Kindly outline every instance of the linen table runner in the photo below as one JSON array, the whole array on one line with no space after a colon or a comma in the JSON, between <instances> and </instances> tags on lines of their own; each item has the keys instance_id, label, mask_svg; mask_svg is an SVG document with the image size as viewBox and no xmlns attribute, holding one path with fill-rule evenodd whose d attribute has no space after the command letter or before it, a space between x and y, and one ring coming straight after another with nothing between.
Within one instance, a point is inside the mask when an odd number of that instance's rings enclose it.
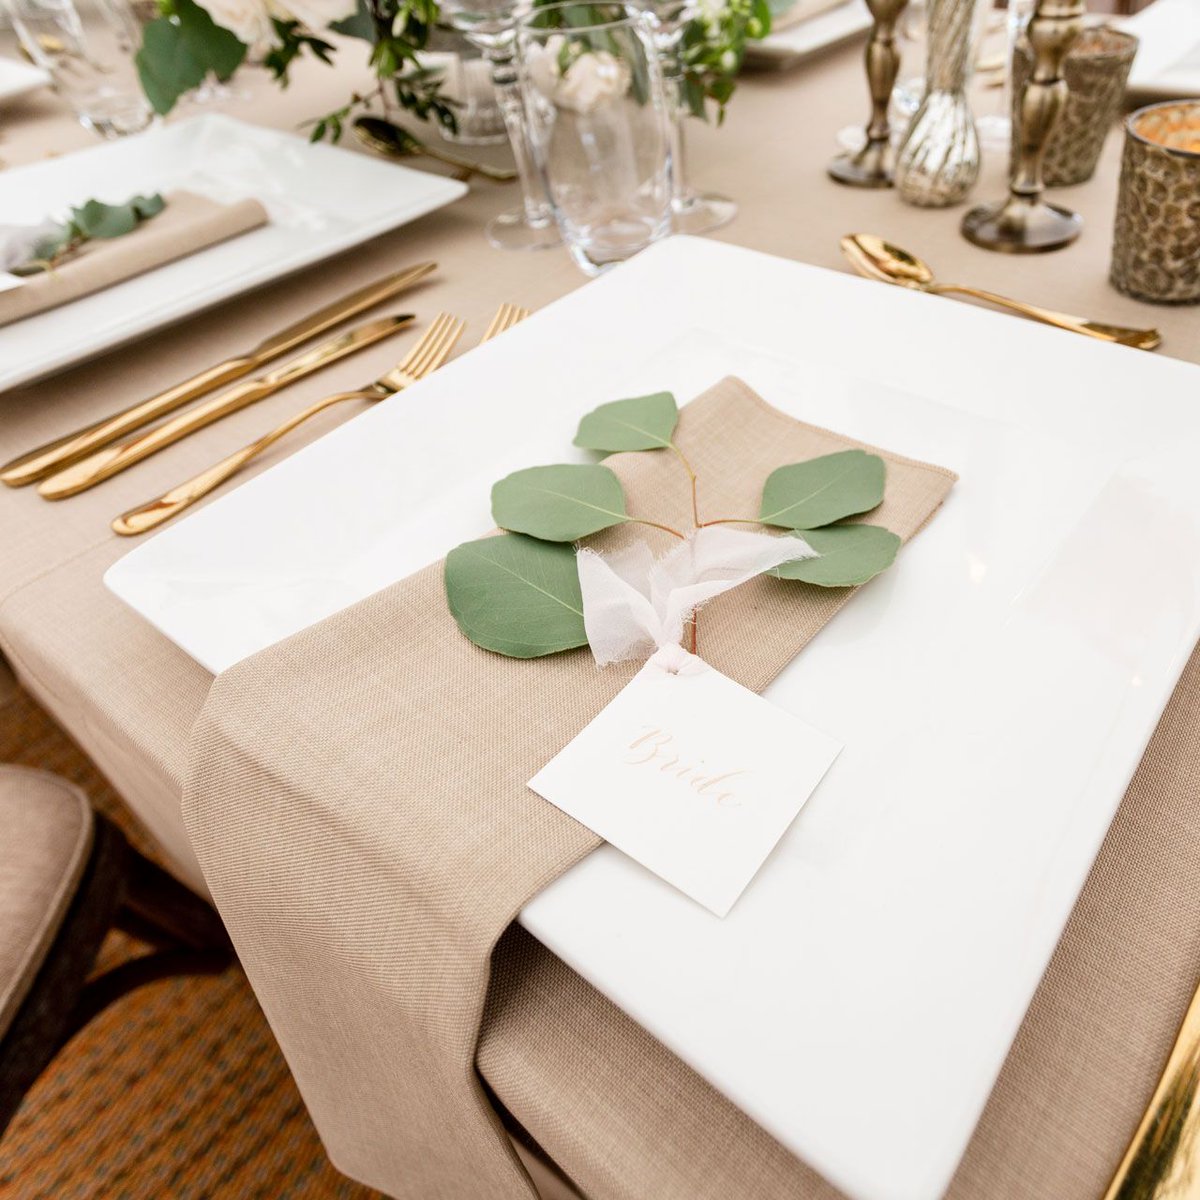
<instances>
[{"instance_id":1,"label":"linen table runner","mask_svg":"<svg viewBox=\"0 0 1200 1200\"><path fill-rule=\"evenodd\" d=\"M527 900L600 843L596 835L527 789L526 781L614 697L638 668L634 663L597 670L587 649L534 660L512 660L479 649L460 633L447 609L439 563L252 657L216 679L194 731L183 815L212 893L334 1164L342 1170L395 1196L417 1200L524 1200L534 1194L475 1073L474 1060L493 946ZM701 515L755 513L763 481L777 466L860 445L775 411L737 380L728 379L682 409L676 439L699 474ZM761 577L713 601L700 615L699 651L712 666L760 692L851 595L848 589L827 590ZM688 479L672 454L617 454L605 460L623 480L630 510L691 526ZM950 472L878 451L888 462L885 502L869 518L908 539L932 516L955 480ZM632 532L620 528L601 536L606 549L622 543Z\"/></svg>"},{"instance_id":2,"label":"linen table runner","mask_svg":"<svg viewBox=\"0 0 1200 1200\"><path fill-rule=\"evenodd\" d=\"M80 298L264 225L269 217L260 202L251 198L227 204L185 191L169 193L162 211L133 231L119 238L89 242L79 253L51 270L30 277L21 286L0 292L0 326Z\"/></svg>"}]
</instances>

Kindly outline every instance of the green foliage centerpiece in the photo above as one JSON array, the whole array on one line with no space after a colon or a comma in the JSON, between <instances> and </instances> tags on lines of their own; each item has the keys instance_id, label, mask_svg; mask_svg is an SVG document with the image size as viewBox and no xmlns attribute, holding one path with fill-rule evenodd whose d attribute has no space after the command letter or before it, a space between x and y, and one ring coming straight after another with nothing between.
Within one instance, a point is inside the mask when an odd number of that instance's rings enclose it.
<instances>
[{"instance_id":1,"label":"green foliage centerpiece","mask_svg":"<svg viewBox=\"0 0 1200 1200\"><path fill-rule=\"evenodd\" d=\"M223 82L230 79L249 55L262 62L285 87L292 64L305 54L330 64L338 47L330 34L365 42L375 87L351 96L346 105L311 122L312 138L337 140L352 112L379 104L387 111L395 107L454 130L455 104L441 95L441 73L424 68L420 59L440 18L437 0L157 0L158 16L146 25L137 63L143 88L155 112L166 115L184 94L202 84L210 75ZM693 112L704 116L711 101L720 117L733 92L747 39L761 38L768 32L770 19L765 0L719 0L705 5L687 29L685 61L687 98Z\"/></svg>"},{"instance_id":2,"label":"green foliage centerpiece","mask_svg":"<svg viewBox=\"0 0 1200 1200\"><path fill-rule=\"evenodd\" d=\"M630 513L619 477L603 463L540 466L518 471L497 482L492 489L492 515L503 533L464 543L447 555L444 574L448 605L462 632L480 647L512 657L532 658L588 644L575 543L608 528L632 523L646 525L682 540L712 525L751 525L802 537L816 556L784 563L771 572L780 579L827 588L853 587L868 581L893 563L902 539L883 527L846 520L867 513L883 501L886 467L881 457L859 450L846 450L778 468L765 479L758 515L700 519L697 476L673 438L679 414L674 397L666 392L602 404L582 418L573 444L592 451L670 453L677 457L691 487L692 531L677 530L647 515Z\"/></svg>"}]
</instances>

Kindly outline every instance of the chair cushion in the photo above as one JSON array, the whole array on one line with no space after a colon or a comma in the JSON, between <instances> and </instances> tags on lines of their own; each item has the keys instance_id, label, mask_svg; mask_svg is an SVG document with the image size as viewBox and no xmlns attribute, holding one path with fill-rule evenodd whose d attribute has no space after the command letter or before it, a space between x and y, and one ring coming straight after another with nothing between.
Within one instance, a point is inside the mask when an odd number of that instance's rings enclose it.
<instances>
[{"instance_id":1,"label":"chair cushion","mask_svg":"<svg viewBox=\"0 0 1200 1200\"><path fill-rule=\"evenodd\" d=\"M48 952L77 889L92 846L95 822L87 799L78 788L47 772L0 764L0 1039L6 1033Z\"/></svg>"}]
</instances>

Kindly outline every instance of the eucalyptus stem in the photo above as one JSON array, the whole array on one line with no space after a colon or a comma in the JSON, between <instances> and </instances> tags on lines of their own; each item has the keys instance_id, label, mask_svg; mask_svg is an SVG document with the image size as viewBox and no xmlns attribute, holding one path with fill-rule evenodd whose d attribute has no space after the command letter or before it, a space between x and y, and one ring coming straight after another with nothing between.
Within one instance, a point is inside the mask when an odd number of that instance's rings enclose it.
<instances>
[{"instance_id":1,"label":"eucalyptus stem","mask_svg":"<svg viewBox=\"0 0 1200 1200\"><path fill-rule=\"evenodd\" d=\"M693 521L695 528L698 529L702 527L699 516L698 505L697 476L688 459L674 442L669 442L669 447L675 454L683 466L688 475L690 483Z\"/></svg>"},{"instance_id":2,"label":"eucalyptus stem","mask_svg":"<svg viewBox=\"0 0 1200 1200\"><path fill-rule=\"evenodd\" d=\"M635 517L630 517L629 520L634 523L637 523L653 527L670 534L681 540L686 540L685 534L667 525L647 519Z\"/></svg>"},{"instance_id":3,"label":"eucalyptus stem","mask_svg":"<svg viewBox=\"0 0 1200 1200\"><path fill-rule=\"evenodd\" d=\"M740 523L744 523L760 525L766 525L767 523L755 518L741 518L727 517L723 518L714 519L699 523L698 528L704 528L721 524Z\"/></svg>"}]
</instances>

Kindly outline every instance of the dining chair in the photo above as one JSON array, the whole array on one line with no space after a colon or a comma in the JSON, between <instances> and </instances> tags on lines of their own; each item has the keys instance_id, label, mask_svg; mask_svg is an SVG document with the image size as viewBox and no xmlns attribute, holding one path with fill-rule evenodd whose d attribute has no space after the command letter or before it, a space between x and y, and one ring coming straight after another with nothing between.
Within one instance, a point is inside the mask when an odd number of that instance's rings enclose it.
<instances>
[{"instance_id":1,"label":"dining chair","mask_svg":"<svg viewBox=\"0 0 1200 1200\"><path fill-rule=\"evenodd\" d=\"M118 829L92 808L81 790L49 772L0 764L0 1136L5 1131L27 1091L66 1042L108 1004L142 984L175 975L219 973L232 961L232 949L220 920L209 905L131 847ZM119 929L151 945L154 950L89 979L102 943L111 929Z\"/></svg>"}]
</instances>

